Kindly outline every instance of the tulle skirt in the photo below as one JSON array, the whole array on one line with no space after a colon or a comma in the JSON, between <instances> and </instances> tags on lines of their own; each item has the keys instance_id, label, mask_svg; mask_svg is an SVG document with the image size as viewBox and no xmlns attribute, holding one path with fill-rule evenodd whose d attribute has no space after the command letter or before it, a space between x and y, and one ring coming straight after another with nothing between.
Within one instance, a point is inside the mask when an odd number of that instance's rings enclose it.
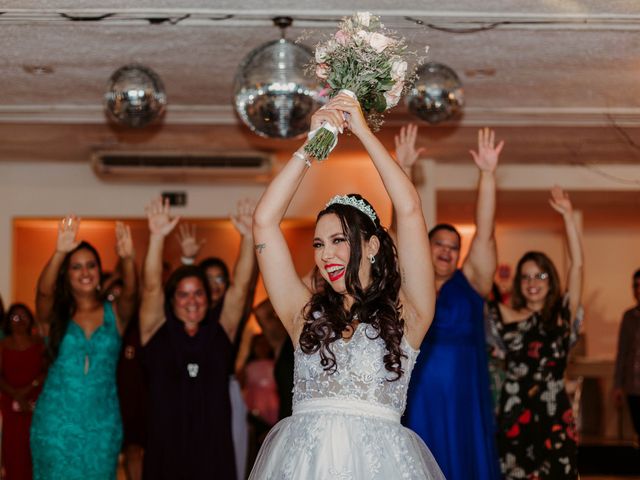
<instances>
[{"instance_id":1,"label":"tulle skirt","mask_svg":"<svg viewBox=\"0 0 640 480\"><path fill-rule=\"evenodd\" d=\"M418 480L444 479L439 467L424 442L413 432L400 424L399 414L390 408L374 405L366 401L337 399L310 399L294 405L293 416L284 419L274 426L265 440L254 465L249 480L389 480L397 479Z\"/></svg>"}]
</instances>

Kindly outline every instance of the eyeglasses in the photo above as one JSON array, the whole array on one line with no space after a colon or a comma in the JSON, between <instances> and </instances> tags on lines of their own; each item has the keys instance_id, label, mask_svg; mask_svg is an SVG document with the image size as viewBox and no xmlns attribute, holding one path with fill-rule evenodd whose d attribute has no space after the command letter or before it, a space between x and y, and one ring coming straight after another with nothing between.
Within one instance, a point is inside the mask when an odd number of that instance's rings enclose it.
<instances>
[{"instance_id":1,"label":"eyeglasses","mask_svg":"<svg viewBox=\"0 0 640 480\"><path fill-rule=\"evenodd\" d=\"M458 251L460 250L460 246L456 244L450 244L443 242L439 240L435 240L433 243L438 247L440 248L447 249L453 251Z\"/></svg>"},{"instance_id":2,"label":"eyeglasses","mask_svg":"<svg viewBox=\"0 0 640 480\"><path fill-rule=\"evenodd\" d=\"M219 285L223 285L227 283L227 280L225 276L223 275L218 275L216 276L210 276L208 277L209 281L215 283Z\"/></svg>"},{"instance_id":3,"label":"eyeglasses","mask_svg":"<svg viewBox=\"0 0 640 480\"><path fill-rule=\"evenodd\" d=\"M521 280L524 281L541 280L545 280L549 278L549 274L545 272L538 272L540 273L532 274L521 274Z\"/></svg>"}]
</instances>

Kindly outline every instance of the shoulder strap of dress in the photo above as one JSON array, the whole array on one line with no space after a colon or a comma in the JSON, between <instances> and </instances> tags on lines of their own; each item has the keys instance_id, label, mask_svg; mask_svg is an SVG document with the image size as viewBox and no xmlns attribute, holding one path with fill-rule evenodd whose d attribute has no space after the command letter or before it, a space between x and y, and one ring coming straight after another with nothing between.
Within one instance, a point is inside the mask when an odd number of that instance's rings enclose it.
<instances>
[{"instance_id":1,"label":"shoulder strap of dress","mask_svg":"<svg viewBox=\"0 0 640 480\"><path fill-rule=\"evenodd\" d=\"M116 328L115 321L115 311L114 313L112 302L106 300L103 305L104 309L104 320L105 326L108 326L110 328Z\"/></svg>"}]
</instances>

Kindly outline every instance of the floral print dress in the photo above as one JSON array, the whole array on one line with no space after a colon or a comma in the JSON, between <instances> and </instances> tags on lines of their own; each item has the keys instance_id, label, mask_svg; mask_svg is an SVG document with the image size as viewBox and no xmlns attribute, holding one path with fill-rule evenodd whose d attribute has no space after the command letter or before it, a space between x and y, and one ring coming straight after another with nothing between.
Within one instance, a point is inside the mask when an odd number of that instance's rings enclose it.
<instances>
[{"instance_id":1,"label":"floral print dress","mask_svg":"<svg viewBox=\"0 0 640 480\"><path fill-rule=\"evenodd\" d=\"M535 313L523 321L506 324L499 318L493 324L506 348L506 377L502 389L498 419L499 423L498 442L502 472L506 479L578 479L577 464L577 438L571 403L566 392L563 378L566 367L569 349L573 342L570 311L565 302L561 310L557 327L550 329L543 324L539 314Z\"/></svg>"}]
</instances>

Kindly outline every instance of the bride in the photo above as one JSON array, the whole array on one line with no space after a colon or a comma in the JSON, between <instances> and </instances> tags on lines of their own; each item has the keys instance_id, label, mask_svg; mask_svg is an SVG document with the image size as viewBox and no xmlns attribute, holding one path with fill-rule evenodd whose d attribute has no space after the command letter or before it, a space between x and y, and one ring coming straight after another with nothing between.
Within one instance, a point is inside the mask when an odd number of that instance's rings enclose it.
<instances>
[{"instance_id":1,"label":"bride","mask_svg":"<svg viewBox=\"0 0 640 480\"><path fill-rule=\"evenodd\" d=\"M258 261L271 302L293 341L295 348L293 414L276 425L265 440L249 478L256 480L276 479L341 480L438 479L444 478L427 447L417 435L400 424L410 376L421 343L433 318L435 298L434 278L426 228L419 197L411 182L369 129L357 101L340 93L312 117L311 128L315 129L325 122L342 131L346 126L363 143L382 179L397 215L397 244L381 225L377 213L365 199L356 194L333 197L318 215L313 243L315 263L322 280L312 293L299 278L279 224L311 162L301 147L267 188L254 213L254 235Z\"/></svg>"}]
</instances>

